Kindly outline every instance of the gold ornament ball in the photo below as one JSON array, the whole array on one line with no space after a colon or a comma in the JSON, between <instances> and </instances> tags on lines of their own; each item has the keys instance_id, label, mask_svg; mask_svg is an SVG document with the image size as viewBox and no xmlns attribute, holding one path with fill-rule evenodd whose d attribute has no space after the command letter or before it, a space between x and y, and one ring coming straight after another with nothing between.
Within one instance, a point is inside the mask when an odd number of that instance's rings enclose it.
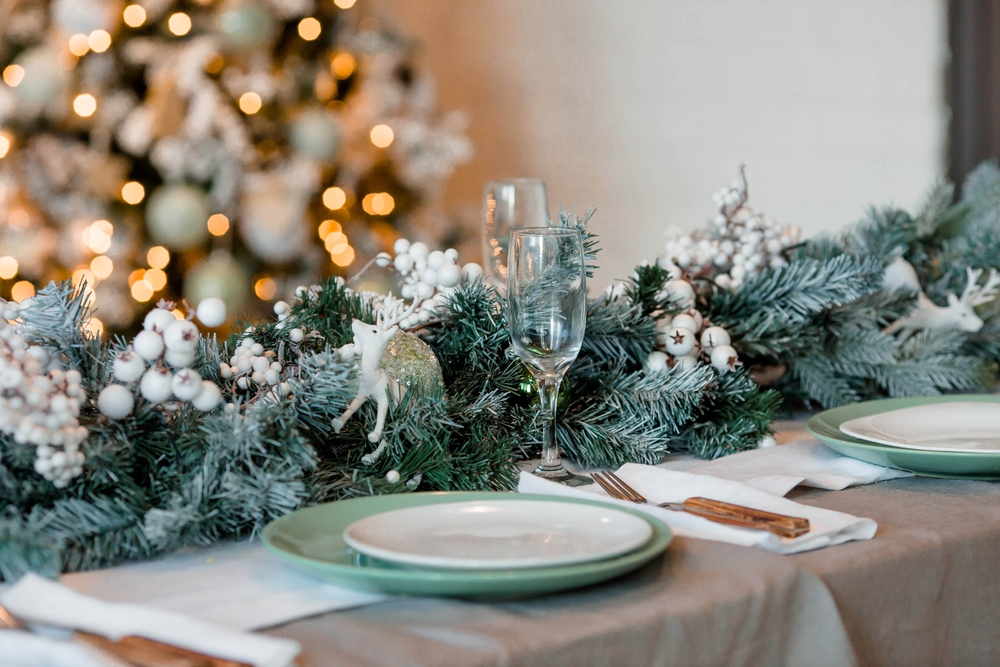
<instances>
[{"instance_id":1,"label":"gold ornament ball","mask_svg":"<svg viewBox=\"0 0 1000 667\"><path fill-rule=\"evenodd\" d=\"M431 347L416 335L405 331L399 331L390 341L380 360L381 368L402 386L408 388L415 385L422 386L425 390L444 388L443 376L440 365Z\"/></svg>"}]
</instances>

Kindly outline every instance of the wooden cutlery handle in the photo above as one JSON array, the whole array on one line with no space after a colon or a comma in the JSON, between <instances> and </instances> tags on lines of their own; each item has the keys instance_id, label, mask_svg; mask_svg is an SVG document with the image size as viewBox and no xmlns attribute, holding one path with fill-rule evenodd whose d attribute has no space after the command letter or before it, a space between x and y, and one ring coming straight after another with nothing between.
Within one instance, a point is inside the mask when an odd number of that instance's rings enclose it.
<instances>
[{"instance_id":1,"label":"wooden cutlery handle","mask_svg":"<svg viewBox=\"0 0 1000 667\"><path fill-rule=\"evenodd\" d=\"M701 497L687 498L683 504L685 511L701 516L720 523L765 529L782 537L796 537L809 532L810 526L808 519L783 515Z\"/></svg>"},{"instance_id":2,"label":"wooden cutlery handle","mask_svg":"<svg viewBox=\"0 0 1000 667\"><path fill-rule=\"evenodd\" d=\"M79 631L74 634L74 638L115 656L122 660L138 667L252 667L247 664L206 655L178 647L139 637L126 637L119 642L114 642L102 636Z\"/></svg>"}]
</instances>

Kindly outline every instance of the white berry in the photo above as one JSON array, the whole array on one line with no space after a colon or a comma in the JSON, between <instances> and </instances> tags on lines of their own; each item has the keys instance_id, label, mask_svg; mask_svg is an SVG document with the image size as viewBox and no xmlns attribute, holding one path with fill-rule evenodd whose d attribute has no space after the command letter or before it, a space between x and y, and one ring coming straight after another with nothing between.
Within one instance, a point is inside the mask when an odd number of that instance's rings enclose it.
<instances>
[{"instance_id":1,"label":"white berry","mask_svg":"<svg viewBox=\"0 0 1000 667\"><path fill-rule=\"evenodd\" d=\"M152 330L145 330L136 335L132 345L134 351L140 355L143 359L150 361L156 359L163 353L164 347L163 337L158 333Z\"/></svg>"},{"instance_id":2,"label":"white berry","mask_svg":"<svg viewBox=\"0 0 1000 667\"><path fill-rule=\"evenodd\" d=\"M204 412L210 411L218 406L222 401L222 395L218 386L214 383L208 380L201 381L201 389L197 396L192 400L192 405L197 409Z\"/></svg>"},{"instance_id":3,"label":"white berry","mask_svg":"<svg viewBox=\"0 0 1000 667\"><path fill-rule=\"evenodd\" d=\"M98 397L98 408L102 414L110 419L116 420L121 419L127 416L131 413L134 406L134 398L132 392L128 390L124 385L112 384L104 388L100 393Z\"/></svg>"},{"instance_id":4,"label":"white berry","mask_svg":"<svg viewBox=\"0 0 1000 667\"><path fill-rule=\"evenodd\" d=\"M202 390L202 380L199 374L195 371L189 368L183 368L176 373L173 378L171 384L172 393L180 400L189 401L194 399L199 395Z\"/></svg>"},{"instance_id":5,"label":"white berry","mask_svg":"<svg viewBox=\"0 0 1000 667\"><path fill-rule=\"evenodd\" d=\"M437 274L439 283L443 287L455 287L461 282L462 276L461 270L457 265L451 264L447 264L438 270Z\"/></svg>"},{"instance_id":6,"label":"white berry","mask_svg":"<svg viewBox=\"0 0 1000 667\"><path fill-rule=\"evenodd\" d=\"M709 327L701 334L701 341L702 347L709 351L718 346L729 346L731 342L731 338L727 331L721 327Z\"/></svg>"},{"instance_id":7,"label":"white berry","mask_svg":"<svg viewBox=\"0 0 1000 667\"><path fill-rule=\"evenodd\" d=\"M392 261L392 257L388 253L384 252L380 252L377 256L376 254L375 262L377 266L384 268L388 267Z\"/></svg>"},{"instance_id":8,"label":"white berry","mask_svg":"<svg viewBox=\"0 0 1000 667\"><path fill-rule=\"evenodd\" d=\"M168 349L164 354L164 361L171 366L175 368L184 368L189 366L194 362L196 355L194 351L176 351Z\"/></svg>"},{"instance_id":9,"label":"white berry","mask_svg":"<svg viewBox=\"0 0 1000 667\"><path fill-rule=\"evenodd\" d=\"M700 328L694 317L686 313L682 313L672 318L672 326L678 328L683 328L693 332L697 332Z\"/></svg>"},{"instance_id":10,"label":"white berry","mask_svg":"<svg viewBox=\"0 0 1000 667\"><path fill-rule=\"evenodd\" d=\"M687 355L694 349L695 343L695 334L689 329L677 327L671 327L666 336L665 341L665 346L668 353L676 357Z\"/></svg>"},{"instance_id":11,"label":"white berry","mask_svg":"<svg viewBox=\"0 0 1000 667\"><path fill-rule=\"evenodd\" d=\"M400 238L395 241L393 248L394 251L397 255L405 253L409 250L410 246L410 242L405 238Z\"/></svg>"},{"instance_id":12,"label":"white berry","mask_svg":"<svg viewBox=\"0 0 1000 667\"><path fill-rule=\"evenodd\" d=\"M393 263L397 271L404 274L409 272L414 267L414 260L409 254L404 252L396 256Z\"/></svg>"},{"instance_id":13,"label":"white berry","mask_svg":"<svg viewBox=\"0 0 1000 667\"><path fill-rule=\"evenodd\" d=\"M162 403L168 400L172 394L172 374L165 369L159 368L154 368L149 370L143 375L139 386L140 394L148 401L154 404Z\"/></svg>"},{"instance_id":14,"label":"white berry","mask_svg":"<svg viewBox=\"0 0 1000 667\"><path fill-rule=\"evenodd\" d=\"M206 327L213 328L219 327L226 321L227 315L227 311L225 303L220 299L216 297L209 297L201 301L196 308L196 316Z\"/></svg>"},{"instance_id":15,"label":"white berry","mask_svg":"<svg viewBox=\"0 0 1000 667\"><path fill-rule=\"evenodd\" d=\"M394 469L387 472L385 477L386 481L390 484L395 484L399 482L401 478L400 473Z\"/></svg>"},{"instance_id":16,"label":"white berry","mask_svg":"<svg viewBox=\"0 0 1000 667\"><path fill-rule=\"evenodd\" d=\"M429 250L426 244L418 242L410 245L407 252L416 262L426 261L429 254Z\"/></svg>"},{"instance_id":17,"label":"white berry","mask_svg":"<svg viewBox=\"0 0 1000 667\"><path fill-rule=\"evenodd\" d=\"M125 350L116 357L113 363L113 374L114 378L122 382L130 383L139 379L142 375L146 367L145 360L132 350Z\"/></svg>"},{"instance_id":18,"label":"white berry","mask_svg":"<svg viewBox=\"0 0 1000 667\"><path fill-rule=\"evenodd\" d=\"M483 277L483 270L481 266L473 261L463 266L462 271L463 279L467 282L473 282L477 279Z\"/></svg>"},{"instance_id":19,"label":"white berry","mask_svg":"<svg viewBox=\"0 0 1000 667\"><path fill-rule=\"evenodd\" d=\"M739 363L738 356L734 348L728 345L717 345L712 351L710 356L712 365L717 369L723 372L727 372L734 369Z\"/></svg>"},{"instance_id":20,"label":"white berry","mask_svg":"<svg viewBox=\"0 0 1000 667\"><path fill-rule=\"evenodd\" d=\"M289 332L289 336L292 342L297 343L301 342L304 338L304 332L299 328L294 328Z\"/></svg>"},{"instance_id":21,"label":"white berry","mask_svg":"<svg viewBox=\"0 0 1000 667\"><path fill-rule=\"evenodd\" d=\"M762 437L757 446L759 448L767 448L772 447L777 445L776 439L773 435L767 434Z\"/></svg>"},{"instance_id":22,"label":"white berry","mask_svg":"<svg viewBox=\"0 0 1000 667\"><path fill-rule=\"evenodd\" d=\"M698 356L695 354L689 354L675 358L674 368L681 372L686 372L695 368L699 362Z\"/></svg>"},{"instance_id":23,"label":"white berry","mask_svg":"<svg viewBox=\"0 0 1000 667\"><path fill-rule=\"evenodd\" d=\"M665 288L667 292L669 300L673 303L682 307L688 307L694 302L694 290L690 283L684 280L671 280L666 283Z\"/></svg>"},{"instance_id":24,"label":"white berry","mask_svg":"<svg viewBox=\"0 0 1000 667\"><path fill-rule=\"evenodd\" d=\"M178 320L171 310L160 308L154 308L144 318L143 326L145 330L154 331L162 335L167 327Z\"/></svg>"},{"instance_id":25,"label":"white berry","mask_svg":"<svg viewBox=\"0 0 1000 667\"><path fill-rule=\"evenodd\" d=\"M185 320L175 320L172 324L167 327L163 335L164 344L168 349L178 352L190 352L196 349L200 336L197 326L192 322Z\"/></svg>"}]
</instances>

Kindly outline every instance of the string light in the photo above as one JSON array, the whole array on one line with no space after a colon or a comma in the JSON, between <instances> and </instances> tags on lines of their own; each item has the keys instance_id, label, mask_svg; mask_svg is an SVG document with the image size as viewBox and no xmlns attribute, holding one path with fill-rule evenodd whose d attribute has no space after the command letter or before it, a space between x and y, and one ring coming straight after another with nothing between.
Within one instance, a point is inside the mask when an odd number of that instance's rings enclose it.
<instances>
[{"instance_id":1,"label":"string light","mask_svg":"<svg viewBox=\"0 0 1000 667\"><path fill-rule=\"evenodd\" d=\"M256 296L262 300L271 300L275 295L277 291L277 286L274 280L268 277L264 277L256 281L254 288Z\"/></svg>"},{"instance_id":2,"label":"string light","mask_svg":"<svg viewBox=\"0 0 1000 667\"><path fill-rule=\"evenodd\" d=\"M0 278L7 280L13 278L17 273L19 269L19 265L17 260L10 256L0 257Z\"/></svg>"},{"instance_id":3,"label":"string light","mask_svg":"<svg viewBox=\"0 0 1000 667\"><path fill-rule=\"evenodd\" d=\"M209 217L207 223L208 231L215 236L223 236L228 230L230 226L230 223L227 217L222 214L218 213Z\"/></svg>"},{"instance_id":4,"label":"string light","mask_svg":"<svg viewBox=\"0 0 1000 667\"><path fill-rule=\"evenodd\" d=\"M90 269L94 276L100 279L107 279L112 273L114 268L113 261L105 255L100 255L91 260Z\"/></svg>"},{"instance_id":5,"label":"string light","mask_svg":"<svg viewBox=\"0 0 1000 667\"><path fill-rule=\"evenodd\" d=\"M128 277L128 283L131 288L135 283L144 279L145 270L141 269L136 269L131 272Z\"/></svg>"},{"instance_id":6,"label":"string light","mask_svg":"<svg viewBox=\"0 0 1000 667\"><path fill-rule=\"evenodd\" d=\"M324 240L324 245L327 251L332 255L338 254L344 250L348 245L347 236L340 231L336 231L327 235Z\"/></svg>"},{"instance_id":7,"label":"string light","mask_svg":"<svg viewBox=\"0 0 1000 667\"><path fill-rule=\"evenodd\" d=\"M239 99L238 103L240 108L245 114L250 115L256 114L260 109L262 105L261 97L256 92L245 92Z\"/></svg>"},{"instance_id":8,"label":"string light","mask_svg":"<svg viewBox=\"0 0 1000 667\"><path fill-rule=\"evenodd\" d=\"M103 228L96 223L84 229L82 236L84 244L97 254L102 254L108 251L111 246L111 235L106 232Z\"/></svg>"},{"instance_id":9,"label":"string light","mask_svg":"<svg viewBox=\"0 0 1000 667\"><path fill-rule=\"evenodd\" d=\"M386 193L370 193L364 197L362 204L364 211L370 215L388 215L394 208L394 200L390 194Z\"/></svg>"},{"instance_id":10,"label":"string light","mask_svg":"<svg viewBox=\"0 0 1000 667\"><path fill-rule=\"evenodd\" d=\"M182 12L178 12L171 15L168 20L168 28L175 36L184 36L190 31L192 24L190 17L186 14Z\"/></svg>"},{"instance_id":11,"label":"string light","mask_svg":"<svg viewBox=\"0 0 1000 667\"><path fill-rule=\"evenodd\" d=\"M11 143L10 138L6 135L0 132L0 159L6 156L9 150Z\"/></svg>"},{"instance_id":12,"label":"string light","mask_svg":"<svg viewBox=\"0 0 1000 667\"><path fill-rule=\"evenodd\" d=\"M325 220L318 226L318 235L324 242L328 235L334 232L340 232L342 229L340 223L334 220Z\"/></svg>"},{"instance_id":13,"label":"string light","mask_svg":"<svg viewBox=\"0 0 1000 667\"><path fill-rule=\"evenodd\" d=\"M335 56L331 62L331 72L337 79L346 79L353 73L356 67L356 60L350 53L342 52Z\"/></svg>"},{"instance_id":14,"label":"string light","mask_svg":"<svg viewBox=\"0 0 1000 667\"><path fill-rule=\"evenodd\" d=\"M326 188L321 199L326 207L331 210L336 210L343 207L347 200L346 192L342 189L338 187Z\"/></svg>"},{"instance_id":15,"label":"string light","mask_svg":"<svg viewBox=\"0 0 1000 667\"><path fill-rule=\"evenodd\" d=\"M143 281L145 282L152 288L154 292L162 290L167 285L167 276L163 270L154 268L144 272Z\"/></svg>"},{"instance_id":16,"label":"string light","mask_svg":"<svg viewBox=\"0 0 1000 667\"><path fill-rule=\"evenodd\" d=\"M145 10L142 6L135 4L125 7L123 14L123 20L129 27L136 28L142 26L146 20L146 14Z\"/></svg>"},{"instance_id":17,"label":"string light","mask_svg":"<svg viewBox=\"0 0 1000 667\"><path fill-rule=\"evenodd\" d=\"M19 65L13 64L6 67L3 71L3 79L6 84L11 87L16 87L20 84L24 77L24 69Z\"/></svg>"},{"instance_id":18,"label":"string light","mask_svg":"<svg viewBox=\"0 0 1000 667\"><path fill-rule=\"evenodd\" d=\"M90 46L88 36L84 34L75 34L68 40L68 48L72 54L78 57L82 57L90 50Z\"/></svg>"},{"instance_id":19,"label":"string light","mask_svg":"<svg viewBox=\"0 0 1000 667\"><path fill-rule=\"evenodd\" d=\"M331 256L332 261L339 267L345 267L350 265L355 259L355 251L349 244L343 251L336 255Z\"/></svg>"},{"instance_id":20,"label":"string light","mask_svg":"<svg viewBox=\"0 0 1000 667\"><path fill-rule=\"evenodd\" d=\"M141 183L134 181L126 183L123 187L121 192L122 198L126 203L134 205L139 203L144 199L145 191Z\"/></svg>"},{"instance_id":21,"label":"string light","mask_svg":"<svg viewBox=\"0 0 1000 667\"><path fill-rule=\"evenodd\" d=\"M35 288L29 281L19 281L12 286L11 292L11 296L13 300L19 303L26 299L35 296Z\"/></svg>"},{"instance_id":22,"label":"string light","mask_svg":"<svg viewBox=\"0 0 1000 667\"><path fill-rule=\"evenodd\" d=\"M310 17L306 17L301 20L298 25L298 33L303 40L310 41L314 41L320 36L322 29L320 22L316 18Z\"/></svg>"},{"instance_id":23,"label":"string light","mask_svg":"<svg viewBox=\"0 0 1000 667\"><path fill-rule=\"evenodd\" d=\"M372 142L376 147L385 148L392 144L394 138L394 134L392 129L388 125L382 124L378 124L371 130L370 137Z\"/></svg>"},{"instance_id":24,"label":"string light","mask_svg":"<svg viewBox=\"0 0 1000 667\"><path fill-rule=\"evenodd\" d=\"M90 49L97 53L103 53L109 48L112 42L112 38L108 32L101 29L92 31L88 38L88 42Z\"/></svg>"},{"instance_id":25,"label":"string light","mask_svg":"<svg viewBox=\"0 0 1000 667\"><path fill-rule=\"evenodd\" d=\"M163 269L169 264L170 258L170 253L164 246L154 246L149 249L147 253L147 262L151 268Z\"/></svg>"},{"instance_id":26,"label":"string light","mask_svg":"<svg viewBox=\"0 0 1000 667\"><path fill-rule=\"evenodd\" d=\"M334 0L334 4L341 9L348 9L354 6L356 0Z\"/></svg>"},{"instance_id":27,"label":"string light","mask_svg":"<svg viewBox=\"0 0 1000 667\"><path fill-rule=\"evenodd\" d=\"M154 292L151 286L144 280L137 280L131 287L131 296L137 301L142 303L147 302L152 298Z\"/></svg>"},{"instance_id":28,"label":"string light","mask_svg":"<svg viewBox=\"0 0 1000 667\"><path fill-rule=\"evenodd\" d=\"M93 115L97 107L96 99L90 94L85 93L79 95L74 99L73 106L75 112L80 116L85 118Z\"/></svg>"}]
</instances>

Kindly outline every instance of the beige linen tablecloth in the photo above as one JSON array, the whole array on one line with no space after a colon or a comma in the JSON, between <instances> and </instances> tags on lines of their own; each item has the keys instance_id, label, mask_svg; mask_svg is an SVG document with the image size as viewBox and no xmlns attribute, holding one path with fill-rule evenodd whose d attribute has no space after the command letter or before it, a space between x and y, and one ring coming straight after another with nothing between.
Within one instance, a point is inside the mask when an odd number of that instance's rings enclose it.
<instances>
[{"instance_id":1,"label":"beige linen tablecloth","mask_svg":"<svg viewBox=\"0 0 1000 667\"><path fill-rule=\"evenodd\" d=\"M1000 483L908 478L834 492L806 489L792 491L790 499L875 519L880 526L875 538L791 556L713 542L677 538L663 556L632 574L600 586L520 602L484 603L437 599L403 599L307 619L273 629L270 634L297 639L304 645L304 665L398 666L409 665L477 666L718 665L1000 665Z\"/></svg>"}]
</instances>

